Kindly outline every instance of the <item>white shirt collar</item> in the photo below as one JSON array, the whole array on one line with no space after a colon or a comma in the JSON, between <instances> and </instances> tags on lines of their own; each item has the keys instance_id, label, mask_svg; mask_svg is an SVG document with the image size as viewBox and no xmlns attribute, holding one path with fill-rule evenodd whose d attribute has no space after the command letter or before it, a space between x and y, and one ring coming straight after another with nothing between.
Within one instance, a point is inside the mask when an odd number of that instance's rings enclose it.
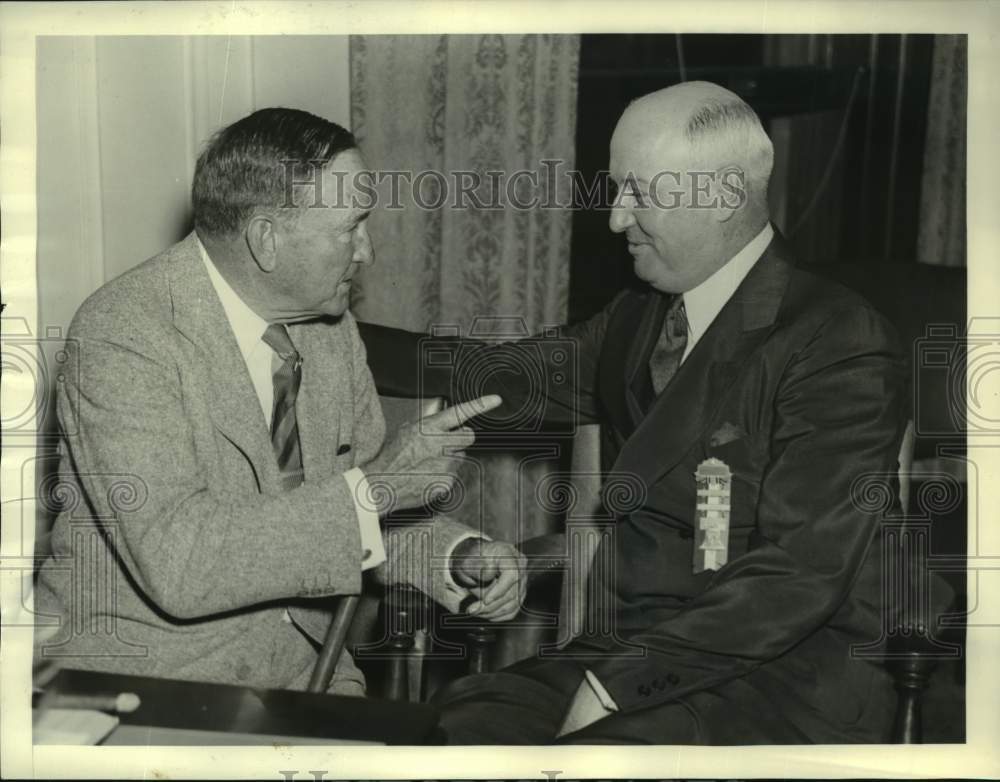
<instances>
[{"instance_id":1,"label":"white shirt collar","mask_svg":"<svg viewBox=\"0 0 1000 782\"><path fill-rule=\"evenodd\" d=\"M249 307L232 288L217 269L200 240L196 237L200 253L212 284L220 300L229 323L234 333L241 353L245 361L248 361L250 354L262 344L261 339L268 325L267 321L262 318Z\"/></svg>"},{"instance_id":2,"label":"white shirt collar","mask_svg":"<svg viewBox=\"0 0 1000 782\"><path fill-rule=\"evenodd\" d=\"M688 338L683 360L687 356L749 272L762 255L775 234L769 222L761 231L732 258L711 276L691 290L683 294L684 305L689 326Z\"/></svg>"}]
</instances>

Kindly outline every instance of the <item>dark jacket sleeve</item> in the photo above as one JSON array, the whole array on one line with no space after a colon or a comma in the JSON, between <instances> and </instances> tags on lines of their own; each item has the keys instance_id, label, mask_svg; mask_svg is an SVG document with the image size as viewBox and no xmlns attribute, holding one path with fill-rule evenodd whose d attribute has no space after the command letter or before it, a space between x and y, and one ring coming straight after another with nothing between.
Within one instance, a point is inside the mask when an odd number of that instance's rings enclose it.
<instances>
[{"instance_id":1,"label":"dark jacket sleeve","mask_svg":"<svg viewBox=\"0 0 1000 782\"><path fill-rule=\"evenodd\" d=\"M651 706L743 676L761 664L784 653L829 621L845 600L862 566L880 519L851 500L854 478L866 473L895 473L903 426L903 366L891 327L872 310L856 307L828 319L791 359L777 388L769 461L761 479L757 510L755 546L719 570L705 589L669 618L627 639L646 648L645 658L606 657L587 664L623 710Z\"/></svg>"},{"instance_id":2,"label":"dark jacket sleeve","mask_svg":"<svg viewBox=\"0 0 1000 782\"><path fill-rule=\"evenodd\" d=\"M367 350L369 363L379 394L408 397L443 397L453 404L488 394L499 394L503 399L503 406L469 423L481 431L501 432L513 436L545 430L565 431L580 423L592 423L600 419L596 389L601 347L608 322L625 296L621 294L596 316L576 325L547 330L542 334L515 341L493 342L468 338L436 336L359 322L359 328Z\"/></svg>"}]
</instances>

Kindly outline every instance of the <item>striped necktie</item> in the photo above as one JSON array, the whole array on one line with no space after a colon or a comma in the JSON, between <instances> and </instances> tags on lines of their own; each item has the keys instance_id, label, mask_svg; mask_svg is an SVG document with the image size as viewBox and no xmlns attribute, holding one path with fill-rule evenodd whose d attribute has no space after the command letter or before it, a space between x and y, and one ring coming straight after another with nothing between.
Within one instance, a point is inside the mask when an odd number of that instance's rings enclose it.
<instances>
[{"instance_id":1,"label":"striped necktie","mask_svg":"<svg viewBox=\"0 0 1000 782\"><path fill-rule=\"evenodd\" d=\"M285 491L299 486L303 480L302 461L295 407L297 394L300 386L302 372L301 368L302 360L294 346L284 324L270 324L261 339L278 354L282 362L273 374L274 401L270 435Z\"/></svg>"},{"instance_id":2,"label":"striped necktie","mask_svg":"<svg viewBox=\"0 0 1000 782\"><path fill-rule=\"evenodd\" d=\"M681 294L675 296L669 307L659 336L649 361L649 368L654 391L658 397L676 373L687 345L688 325L683 297Z\"/></svg>"}]
</instances>

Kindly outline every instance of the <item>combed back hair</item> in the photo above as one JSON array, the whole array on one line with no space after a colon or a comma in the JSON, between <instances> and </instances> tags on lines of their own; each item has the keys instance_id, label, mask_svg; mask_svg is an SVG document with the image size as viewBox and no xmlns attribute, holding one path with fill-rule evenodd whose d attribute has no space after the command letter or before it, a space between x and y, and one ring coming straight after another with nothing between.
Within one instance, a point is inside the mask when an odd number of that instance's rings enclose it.
<instances>
[{"instance_id":1,"label":"combed back hair","mask_svg":"<svg viewBox=\"0 0 1000 782\"><path fill-rule=\"evenodd\" d=\"M757 115L750 106L741 100L710 100L692 114L685 125L685 137L691 146L694 160L704 165L714 165L729 162L739 164L744 168L752 199L759 198L766 200L767 188L773 165L773 145L763 128Z\"/></svg>"},{"instance_id":2,"label":"combed back hair","mask_svg":"<svg viewBox=\"0 0 1000 782\"><path fill-rule=\"evenodd\" d=\"M231 236L239 232L256 211L294 219L304 205L294 194L290 202L299 208L288 209L291 183L311 183L319 170L340 153L357 147L354 135L339 125L304 111L284 108L265 108L257 111L219 131L210 140L197 160L192 187L192 199L195 228L208 236Z\"/></svg>"}]
</instances>

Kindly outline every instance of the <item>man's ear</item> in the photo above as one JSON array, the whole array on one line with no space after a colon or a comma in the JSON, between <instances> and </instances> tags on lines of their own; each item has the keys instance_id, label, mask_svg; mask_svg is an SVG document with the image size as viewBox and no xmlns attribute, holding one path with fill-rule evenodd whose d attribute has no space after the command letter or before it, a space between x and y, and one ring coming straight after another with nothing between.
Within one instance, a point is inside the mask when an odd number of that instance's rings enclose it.
<instances>
[{"instance_id":1,"label":"man's ear","mask_svg":"<svg viewBox=\"0 0 1000 782\"><path fill-rule=\"evenodd\" d=\"M746 206L748 199L748 181L744 170L739 165L728 165L717 170L714 185L714 197L716 201L715 215L718 222L724 223L731 219L738 211Z\"/></svg>"},{"instance_id":2,"label":"man's ear","mask_svg":"<svg viewBox=\"0 0 1000 782\"><path fill-rule=\"evenodd\" d=\"M244 233L248 248L258 267L265 273L271 273L277 266L277 238L275 221L271 217L264 215L254 215L248 222Z\"/></svg>"}]
</instances>

